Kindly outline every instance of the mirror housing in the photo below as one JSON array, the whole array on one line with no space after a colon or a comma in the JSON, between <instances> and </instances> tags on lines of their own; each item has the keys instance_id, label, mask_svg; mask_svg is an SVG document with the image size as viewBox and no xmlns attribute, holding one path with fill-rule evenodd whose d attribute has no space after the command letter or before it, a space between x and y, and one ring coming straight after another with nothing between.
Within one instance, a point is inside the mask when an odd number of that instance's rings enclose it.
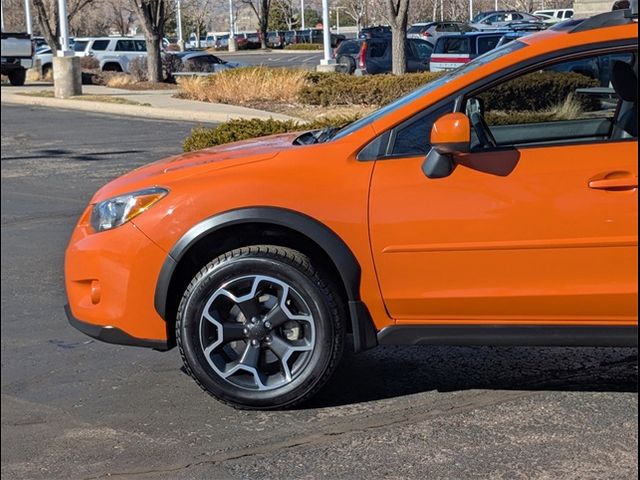
<instances>
[{"instance_id":1,"label":"mirror housing","mask_svg":"<svg viewBox=\"0 0 640 480\"><path fill-rule=\"evenodd\" d=\"M439 118L434 124L432 128L430 144L431 142L432 147L422 166L423 173L429 178L443 178L451 175L455 167L455 157L462 156L470 151L471 135L471 127L469 119L464 113L449 113Z\"/></svg>"}]
</instances>

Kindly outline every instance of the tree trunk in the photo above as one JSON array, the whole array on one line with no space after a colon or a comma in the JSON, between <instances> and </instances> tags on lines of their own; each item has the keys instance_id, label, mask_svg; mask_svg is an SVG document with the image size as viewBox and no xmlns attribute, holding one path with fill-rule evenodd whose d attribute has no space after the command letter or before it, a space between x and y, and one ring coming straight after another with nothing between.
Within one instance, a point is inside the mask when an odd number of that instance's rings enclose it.
<instances>
[{"instance_id":1,"label":"tree trunk","mask_svg":"<svg viewBox=\"0 0 640 480\"><path fill-rule=\"evenodd\" d=\"M406 73L406 38L408 22L408 13L410 0L387 0L389 22L392 30L392 73L395 75L401 75Z\"/></svg>"},{"instance_id":2,"label":"tree trunk","mask_svg":"<svg viewBox=\"0 0 640 480\"><path fill-rule=\"evenodd\" d=\"M393 29L392 34L392 73L395 75L401 75L406 73L406 29L401 30L397 29Z\"/></svg>"},{"instance_id":3,"label":"tree trunk","mask_svg":"<svg viewBox=\"0 0 640 480\"><path fill-rule=\"evenodd\" d=\"M51 48L53 56L56 56L57 52L61 47L59 37L60 37L59 32L58 9L57 2L54 6L52 19L48 18L48 13L43 0L33 0L33 4L35 11L38 25L44 39Z\"/></svg>"},{"instance_id":4,"label":"tree trunk","mask_svg":"<svg viewBox=\"0 0 640 480\"><path fill-rule=\"evenodd\" d=\"M148 80L151 82L163 82L163 78L161 54L161 37L155 34L154 36L146 38L147 48L147 60Z\"/></svg>"}]
</instances>

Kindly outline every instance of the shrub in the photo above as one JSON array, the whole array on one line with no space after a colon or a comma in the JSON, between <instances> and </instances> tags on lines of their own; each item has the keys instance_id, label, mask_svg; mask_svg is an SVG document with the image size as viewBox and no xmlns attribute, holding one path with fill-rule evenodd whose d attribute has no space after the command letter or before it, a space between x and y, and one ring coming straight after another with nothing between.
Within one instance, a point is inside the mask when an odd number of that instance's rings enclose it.
<instances>
[{"instance_id":1,"label":"shrub","mask_svg":"<svg viewBox=\"0 0 640 480\"><path fill-rule=\"evenodd\" d=\"M148 73L147 66L147 61L146 57L138 57L129 61L128 65L128 69L130 74L135 80L139 82L146 81Z\"/></svg>"},{"instance_id":2,"label":"shrub","mask_svg":"<svg viewBox=\"0 0 640 480\"><path fill-rule=\"evenodd\" d=\"M578 73L571 72L565 73L549 71L532 73L501 84L482 94L481 97L485 104L486 110L521 111L540 111L563 103L576 89L599 86L599 81ZM592 104L593 100L585 97L579 99L585 109L593 108Z\"/></svg>"},{"instance_id":3,"label":"shrub","mask_svg":"<svg viewBox=\"0 0 640 480\"><path fill-rule=\"evenodd\" d=\"M297 44L291 44L284 47L284 50L303 51L307 51L312 50L314 51L323 50L323 44L314 44L304 43L301 43Z\"/></svg>"},{"instance_id":4,"label":"shrub","mask_svg":"<svg viewBox=\"0 0 640 480\"><path fill-rule=\"evenodd\" d=\"M439 77L439 73L428 73L406 74L400 78L392 75L354 76L342 73L307 73L307 84L300 89L299 100L305 104L326 106L333 105L385 105L435 79Z\"/></svg>"},{"instance_id":5,"label":"shrub","mask_svg":"<svg viewBox=\"0 0 640 480\"><path fill-rule=\"evenodd\" d=\"M131 75L119 73L106 79L106 86L112 88L121 88L129 86L137 82Z\"/></svg>"},{"instance_id":6,"label":"shrub","mask_svg":"<svg viewBox=\"0 0 640 480\"><path fill-rule=\"evenodd\" d=\"M233 142L266 136L291 132L309 130L314 130L332 127L340 128L356 120L355 116L340 116L330 118L326 117L320 118L313 122L304 124L294 121L284 121L271 119L267 120L254 119L250 120L233 120L213 128L207 128L199 127L194 129L184 142L183 147L185 152L193 151Z\"/></svg>"},{"instance_id":7,"label":"shrub","mask_svg":"<svg viewBox=\"0 0 640 480\"><path fill-rule=\"evenodd\" d=\"M299 92L305 82L307 72L300 70L295 70L260 67L247 67L227 70L208 77L188 77L179 79L180 97L218 103L229 103L233 104L264 101L275 102L295 102Z\"/></svg>"},{"instance_id":8,"label":"shrub","mask_svg":"<svg viewBox=\"0 0 640 480\"><path fill-rule=\"evenodd\" d=\"M100 67L100 63L95 57L83 56L84 57L80 57L80 65L82 70L98 70Z\"/></svg>"}]
</instances>

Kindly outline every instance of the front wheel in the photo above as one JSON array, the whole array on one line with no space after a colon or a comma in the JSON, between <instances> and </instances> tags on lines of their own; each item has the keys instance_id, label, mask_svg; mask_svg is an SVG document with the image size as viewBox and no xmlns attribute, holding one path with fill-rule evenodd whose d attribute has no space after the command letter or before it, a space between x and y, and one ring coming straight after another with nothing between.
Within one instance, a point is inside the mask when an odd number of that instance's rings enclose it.
<instances>
[{"instance_id":1,"label":"front wheel","mask_svg":"<svg viewBox=\"0 0 640 480\"><path fill-rule=\"evenodd\" d=\"M322 387L334 371L342 354L344 339L344 308L334 286L313 267L308 257L291 249L273 246L253 246L231 251L210 262L194 278L184 293L178 311L176 326L176 336L186 369L202 388L220 400L237 408L266 409L291 407L308 399Z\"/></svg>"}]
</instances>

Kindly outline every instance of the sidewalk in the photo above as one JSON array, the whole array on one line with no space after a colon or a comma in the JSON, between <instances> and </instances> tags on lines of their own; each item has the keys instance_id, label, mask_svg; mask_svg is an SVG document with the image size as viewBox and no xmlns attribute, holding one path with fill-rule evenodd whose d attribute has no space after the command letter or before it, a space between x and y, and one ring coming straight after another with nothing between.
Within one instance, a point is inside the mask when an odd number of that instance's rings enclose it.
<instances>
[{"instance_id":1,"label":"sidewalk","mask_svg":"<svg viewBox=\"0 0 640 480\"><path fill-rule=\"evenodd\" d=\"M179 99L173 97L177 90L134 91L90 85L83 85L83 93L92 95L109 96L120 98L146 105L132 105L73 99L61 99L23 95L27 93L37 93L44 90L52 92L53 86L49 83L31 83L22 87L2 86L1 91L1 103L6 103L50 107L147 118L208 123L220 123L235 119L254 119L301 120L290 116L243 107Z\"/></svg>"}]
</instances>

